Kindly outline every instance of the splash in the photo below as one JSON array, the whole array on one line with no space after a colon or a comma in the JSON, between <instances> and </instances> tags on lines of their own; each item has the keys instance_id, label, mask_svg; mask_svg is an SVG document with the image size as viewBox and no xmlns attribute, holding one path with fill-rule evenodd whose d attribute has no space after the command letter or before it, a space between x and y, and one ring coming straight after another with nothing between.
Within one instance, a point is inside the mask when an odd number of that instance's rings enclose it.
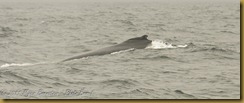
<instances>
[{"instance_id":1,"label":"splash","mask_svg":"<svg viewBox=\"0 0 244 103\"><path fill-rule=\"evenodd\" d=\"M174 48L184 48L188 46L189 45L184 44L186 45L174 45L170 43L164 42L161 40L153 40L151 44L152 45L150 45L145 49L161 49Z\"/></svg>"},{"instance_id":2,"label":"splash","mask_svg":"<svg viewBox=\"0 0 244 103\"><path fill-rule=\"evenodd\" d=\"M30 66L34 65L45 64L47 62L42 62L38 63L9 63L11 64L8 63L0 66L0 68L3 68L15 66Z\"/></svg>"}]
</instances>

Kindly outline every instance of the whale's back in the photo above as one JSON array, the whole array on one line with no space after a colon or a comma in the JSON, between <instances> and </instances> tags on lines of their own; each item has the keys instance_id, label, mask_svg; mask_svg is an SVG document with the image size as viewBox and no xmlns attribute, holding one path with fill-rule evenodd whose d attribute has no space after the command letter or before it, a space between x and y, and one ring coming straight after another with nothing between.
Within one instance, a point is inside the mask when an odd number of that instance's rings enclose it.
<instances>
[{"instance_id":1,"label":"whale's back","mask_svg":"<svg viewBox=\"0 0 244 103\"><path fill-rule=\"evenodd\" d=\"M143 49L147 47L152 41L147 39L147 35L145 35L141 37L133 38L129 39L119 44L113 46L107 47L94 51L90 52L80 55L73 57L63 60L63 62L66 61L76 59L92 56L96 56L100 55L111 54L111 53L123 50L126 50L134 48L135 49Z\"/></svg>"}]
</instances>

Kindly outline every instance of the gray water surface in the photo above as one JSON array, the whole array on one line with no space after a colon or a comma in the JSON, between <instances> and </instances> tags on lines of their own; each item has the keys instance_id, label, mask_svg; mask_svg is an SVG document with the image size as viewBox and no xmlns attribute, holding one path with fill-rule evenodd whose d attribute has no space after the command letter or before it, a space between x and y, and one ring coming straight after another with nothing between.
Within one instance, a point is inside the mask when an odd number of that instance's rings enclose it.
<instances>
[{"instance_id":1,"label":"gray water surface","mask_svg":"<svg viewBox=\"0 0 244 103\"><path fill-rule=\"evenodd\" d=\"M107 0L103 2L91 1L92 2L73 0L68 2L62 1L32 1L24 0L16 2L7 0L0 0L0 66L9 63L35 63L46 62L45 64L26 66L16 66L0 68L0 98L20 98L43 99L47 98L64 99L173 99L240 99L240 6L239 1L230 0L226 0L222 2L211 0L203 1L195 0L178 2L174 0L172 2L156 0L152 1L147 0L141 1L117 1ZM148 49L143 49L108 55L91 57L84 59L80 59L57 64L52 62L61 60L90 51L117 44L134 37L145 35L146 33L151 40L162 40L174 44L189 44L187 48L162 49L158 50Z\"/></svg>"}]
</instances>

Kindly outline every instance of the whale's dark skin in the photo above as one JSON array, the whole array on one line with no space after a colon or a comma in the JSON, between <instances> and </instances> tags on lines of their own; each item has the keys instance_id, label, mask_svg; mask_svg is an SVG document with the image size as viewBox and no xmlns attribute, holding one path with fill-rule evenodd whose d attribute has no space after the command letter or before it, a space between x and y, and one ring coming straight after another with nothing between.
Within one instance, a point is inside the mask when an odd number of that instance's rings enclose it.
<instances>
[{"instance_id":1,"label":"whale's dark skin","mask_svg":"<svg viewBox=\"0 0 244 103\"><path fill-rule=\"evenodd\" d=\"M152 41L147 39L148 36L146 35L142 35L144 36L129 39L119 44L113 46L107 47L94 51L90 52L80 55L66 59L62 61L61 62L77 59L78 59L90 56L95 56L108 54L119 51L124 50L133 49L131 48L136 49L142 49L146 48L149 44L151 44Z\"/></svg>"}]
</instances>

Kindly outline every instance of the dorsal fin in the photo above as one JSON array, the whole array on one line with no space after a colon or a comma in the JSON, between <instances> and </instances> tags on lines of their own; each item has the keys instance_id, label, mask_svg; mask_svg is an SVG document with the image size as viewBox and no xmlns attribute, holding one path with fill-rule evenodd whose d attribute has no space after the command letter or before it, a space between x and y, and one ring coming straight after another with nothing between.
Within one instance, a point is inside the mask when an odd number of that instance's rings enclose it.
<instances>
[{"instance_id":1,"label":"dorsal fin","mask_svg":"<svg viewBox=\"0 0 244 103\"><path fill-rule=\"evenodd\" d=\"M140 38L147 39L148 35L144 35Z\"/></svg>"},{"instance_id":2,"label":"dorsal fin","mask_svg":"<svg viewBox=\"0 0 244 103\"><path fill-rule=\"evenodd\" d=\"M130 40L145 40L143 39L147 40L148 35L144 35L140 37L137 37L129 39Z\"/></svg>"}]
</instances>

